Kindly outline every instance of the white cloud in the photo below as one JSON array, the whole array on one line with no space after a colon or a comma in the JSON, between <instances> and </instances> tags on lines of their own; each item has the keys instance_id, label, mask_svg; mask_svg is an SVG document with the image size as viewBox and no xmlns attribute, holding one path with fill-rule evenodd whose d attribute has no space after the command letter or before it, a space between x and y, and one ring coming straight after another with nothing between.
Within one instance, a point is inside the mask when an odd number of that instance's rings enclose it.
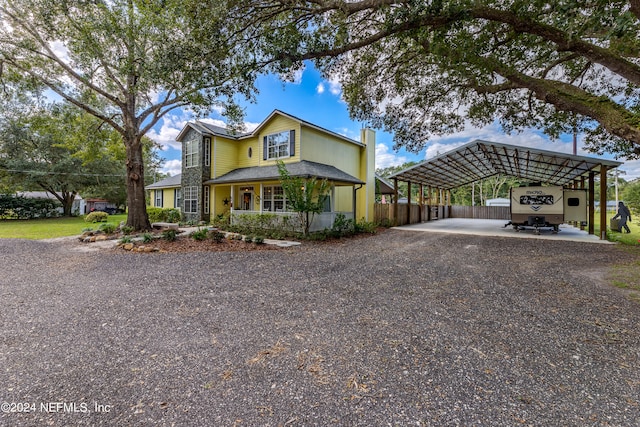
<instances>
[{"instance_id":1,"label":"white cloud","mask_svg":"<svg viewBox=\"0 0 640 427\"><path fill-rule=\"evenodd\" d=\"M172 148L179 150L181 150L181 143L176 142L176 138L189 119L188 115L168 115L163 116L161 127L158 129L152 129L145 135L152 139L158 143L163 151Z\"/></svg>"},{"instance_id":2,"label":"white cloud","mask_svg":"<svg viewBox=\"0 0 640 427\"><path fill-rule=\"evenodd\" d=\"M49 46L56 56L67 64L71 63L69 52L69 49L61 41L57 40L56 41L50 42Z\"/></svg>"},{"instance_id":3,"label":"white cloud","mask_svg":"<svg viewBox=\"0 0 640 427\"><path fill-rule=\"evenodd\" d=\"M337 78L332 78L329 82L329 87L330 93L331 93L336 96L340 96L342 92L342 89L341 84Z\"/></svg>"},{"instance_id":4,"label":"white cloud","mask_svg":"<svg viewBox=\"0 0 640 427\"><path fill-rule=\"evenodd\" d=\"M219 119L207 118L201 118L203 119L199 119L199 121L210 124L216 126L226 128L226 124L223 120Z\"/></svg>"},{"instance_id":5,"label":"white cloud","mask_svg":"<svg viewBox=\"0 0 640 427\"><path fill-rule=\"evenodd\" d=\"M182 163L180 159L176 159L174 160L169 160L165 162L161 169L162 173L167 173L173 176L180 174L182 170Z\"/></svg>"},{"instance_id":6,"label":"white cloud","mask_svg":"<svg viewBox=\"0 0 640 427\"><path fill-rule=\"evenodd\" d=\"M498 124L494 124L479 128L469 125L462 131L454 134L442 136L436 136L430 139L426 147L425 158L428 159L451 150L475 140L482 140L545 150L566 153L572 153L572 144L558 140L551 141L545 136L532 129L525 130L519 133L508 135L501 131ZM579 151L579 155L589 155Z\"/></svg>"},{"instance_id":7,"label":"white cloud","mask_svg":"<svg viewBox=\"0 0 640 427\"><path fill-rule=\"evenodd\" d=\"M391 151L389 147L383 143L377 143L375 150L375 169L381 169L392 166L398 166L403 164L409 161L407 157L399 155Z\"/></svg>"},{"instance_id":8,"label":"white cloud","mask_svg":"<svg viewBox=\"0 0 640 427\"><path fill-rule=\"evenodd\" d=\"M342 87L338 75L333 75L327 80L320 82L316 87L316 92L319 94L323 94L327 90L327 86L330 93L335 96L342 98Z\"/></svg>"},{"instance_id":9,"label":"white cloud","mask_svg":"<svg viewBox=\"0 0 640 427\"><path fill-rule=\"evenodd\" d=\"M626 181L630 181L640 177L640 160L631 160L629 161L624 161L624 164L618 168L626 173L620 177Z\"/></svg>"}]
</instances>

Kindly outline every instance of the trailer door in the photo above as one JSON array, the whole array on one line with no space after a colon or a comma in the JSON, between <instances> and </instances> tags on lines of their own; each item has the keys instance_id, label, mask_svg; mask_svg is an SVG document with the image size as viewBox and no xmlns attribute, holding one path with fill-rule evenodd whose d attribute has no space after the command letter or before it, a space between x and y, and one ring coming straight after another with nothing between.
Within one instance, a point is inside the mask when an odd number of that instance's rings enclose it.
<instances>
[{"instance_id":1,"label":"trailer door","mask_svg":"<svg viewBox=\"0 0 640 427\"><path fill-rule=\"evenodd\" d=\"M587 200L587 190L564 190L564 220L567 222L571 221L586 222L588 217Z\"/></svg>"}]
</instances>

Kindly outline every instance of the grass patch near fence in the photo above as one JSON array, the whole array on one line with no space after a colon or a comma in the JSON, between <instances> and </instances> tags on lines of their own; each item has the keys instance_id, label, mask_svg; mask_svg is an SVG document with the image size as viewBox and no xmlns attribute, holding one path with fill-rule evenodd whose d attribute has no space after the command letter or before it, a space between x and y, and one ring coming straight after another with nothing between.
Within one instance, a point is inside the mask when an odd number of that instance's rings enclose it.
<instances>
[{"instance_id":1,"label":"grass patch near fence","mask_svg":"<svg viewBox=\"0 0 640 427\"><path fill-rule=\"evenodd\" d=\"M618 242L625 245L636 246L640 246L640 223L637 218L634 217L634 221L628 223L631 233L619 233L616 231L609 230L609 221L615 214L615 212L607 212L607 223L606 227L607 235L607 240L614 242ZM601 228L600 225L600 217L598 212L596 212L594 220L594 235L599 236Z\"/></svg>"},{"instance_id":2,"label":"grass patch near fence","mask_svg":"<svg viewBox=\"0 0 640 427\"><path fill-rule=\"evenodd\" d=\"M84 216L78 217L72 217L29 220L6 220L0 221L0 238L18 238L35 240L69 236L80 235L83 229L90 227L94 229L98 228L100 224L95 224L84 222ZM122 221L126 221L127 214L119 214L108 216L108 222L117 225Z\"/></svg>"}]
</instances>

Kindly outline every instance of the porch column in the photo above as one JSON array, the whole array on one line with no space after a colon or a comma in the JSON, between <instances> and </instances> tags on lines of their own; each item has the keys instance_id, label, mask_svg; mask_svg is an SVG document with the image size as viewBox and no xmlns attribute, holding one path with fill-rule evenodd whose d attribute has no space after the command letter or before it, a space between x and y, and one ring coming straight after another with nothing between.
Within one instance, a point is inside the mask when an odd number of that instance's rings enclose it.
<instances>
[{"instance_id":1,"label":"porch column","mask_svg":"<svg viewBox=\"0 0 640 427\"><path fill-rule=\"evenodd\" d=\"M264 186L262 182L260 183L259 192L260 201L259 202L260 206L259 210L260 214L263 214L263 202L264 190Z\"/></svg>"},{"instance_id":2,"label":"porch column","mask_svg":"<svg viewBox=\"0 0 640 427\"><path fill-rule=\"evenodd\" d=\"M600 167L600 240L606 240L606 235L607 225L606 221L607 207L606 192L607 194L607 167L601 164Z\"/></svg>"},{"instance_id":3,"label":"porch column","mask_svg":"<svg viewBox=\"0 0 640 427\"><path fill-rule=\"evenodd\" d=\"M231 204L230 211L231 215L232 215L234 211L235 201L235 187L236 186L232 185L230 186L230 190L231 194L230 195L231 199L230 204Z\"/></svg>"}]
</instances>

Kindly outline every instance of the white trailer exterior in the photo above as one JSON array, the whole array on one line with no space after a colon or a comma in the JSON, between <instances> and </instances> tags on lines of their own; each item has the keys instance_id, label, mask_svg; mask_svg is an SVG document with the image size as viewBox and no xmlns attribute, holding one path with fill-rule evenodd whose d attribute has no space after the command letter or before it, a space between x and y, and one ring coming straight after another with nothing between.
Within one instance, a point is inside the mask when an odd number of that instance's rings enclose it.
<instances>
[{"instance_id":1,"label":"white trailer exterior","mask_svg":"<svg viewBox=\"0 0 640 427\"><path fill-rule=\"evenodd\" d=\"M510 199L511 221L506 225L512 225L517 231L526 227L534 227L537 233L539 228L546 227L552 227L554 232L559 232L559 225L570 221L587 222L587 195L586 190L565 189L560 186L545 187L541 186L530 186L528 187L512 187L510 193Z\"/></svg>"}]
</instances>

